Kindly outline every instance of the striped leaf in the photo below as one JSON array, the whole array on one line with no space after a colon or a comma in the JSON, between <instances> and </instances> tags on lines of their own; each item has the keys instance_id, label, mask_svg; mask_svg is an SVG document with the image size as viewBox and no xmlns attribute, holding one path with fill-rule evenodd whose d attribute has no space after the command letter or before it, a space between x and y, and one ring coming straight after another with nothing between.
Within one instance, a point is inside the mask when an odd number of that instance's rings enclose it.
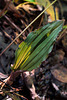
<instances>
[{"instance_id":1,"label":"striped leaf","mask_svg":"<svg viewBox=\"0 0 67 100\"><path fill-rule=\"evenodd\" d=\"M51 52L53 45L53 44L62 28L63 24L63 21L56 21L51 23L50 23L35 31L30 33L27 37L25 41L21 43L16 51L15 56L15 63L13 67L11 68L14 70L20 69L21 70L27 70L29 71L34 69L38 67L41 63L43 61L47 58L49 53Z\"/></svg>"}]
</instances>

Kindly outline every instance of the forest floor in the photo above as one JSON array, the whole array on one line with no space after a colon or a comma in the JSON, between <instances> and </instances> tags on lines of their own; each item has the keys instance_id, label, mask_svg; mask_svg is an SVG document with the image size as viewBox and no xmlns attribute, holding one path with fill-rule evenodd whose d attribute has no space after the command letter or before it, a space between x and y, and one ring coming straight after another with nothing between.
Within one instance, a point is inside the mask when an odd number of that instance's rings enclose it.
<instances>
[{"instance_id":1,"label":"forest floor","mask_svg":"<svg viewBox=\"0 0 67 100\"><path fill-rule=\"evenodd\" d=\"M66 27L63 31L62 29L62 35L59 36L56 41L53 48L52 52L51 52L46 60L47 61L42 62L39 68L33 70L29 72L27 70L26 72L18 71L14 73L11 73L11 70L10 65L11 67L14 63L15 57L15 52L18 47L19 44L26 39L27 35L32 31L39 28L45 24L49 23L48 22L48 18L49 16L48 14L44 14L32 25L11 45L4 53L3 51L22 31L34 18L42 12L43 8L41 10L41 7L37 5L30 4L26 4L22 6L24 7L16 7L11 3L9 3L9 5L8 12L2 16L1 16L5 10L8 4L7 2L6 5L4 9L2 8L1 8L1 4L0 7L1 9L3 9L1 14L0 23L0 82L5 82L4 80L7 79L10 74L13 82L11 85L6 83L5 84L4 88L3 86L3 92L0 88L0 100L67 100L67 29ZM65 25L67 23L67 19L65 19ZM67 15L64 12L65 18L66 18ZM5 5L2 1L1 3L2 3ZM47 19L45 17L46 15ZM17 76L17 77L14 76L18 75ZM13 97L13 98L10 97L14 96ZM45 23L44 21L45 19Z\"/></svg>"}]
</instances>

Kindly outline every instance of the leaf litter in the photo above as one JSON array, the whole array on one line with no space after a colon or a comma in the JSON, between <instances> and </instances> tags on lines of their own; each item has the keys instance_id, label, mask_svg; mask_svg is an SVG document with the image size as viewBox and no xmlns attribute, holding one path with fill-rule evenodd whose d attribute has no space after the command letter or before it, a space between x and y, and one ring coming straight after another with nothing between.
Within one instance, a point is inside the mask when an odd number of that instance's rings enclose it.
<instances>
[{"instance_id":1,"label":"leaf litter","mask_svg":"<svg viewBox=\"0 0 67 100\"><path fill-rule=\"evenodd\" d=\"M45 100L52 99L59 100L55 97L61 98L61 97L65 99L66 97L67 99L67 55L66 57L67 51L67 34L65 34L59 41L55 43L52 53L51 52L47 60L43 62L42 63L39 68L36 69L27 73L28 72L22 72L18 71L17 73L13 73L12 72L10 81L12 81L12 85L9 83L10 86L12 86L12 89L11 88L10 89L11 92L13 88L18 89L19 89L19 91L18 93L22 95L23 95L30 100ZM17 9L19 10L16 10L16 7L13 8L15 8L13 11L12 7L14 6L10 6L7 13L0 19L0 54L10 42L26 27L41 11L40 11L36 5L34 8L30 9L30 5L28 3L27 8L27 12L23 7L19 6ZM0 72L3 72L0 75L1 79L6 79L7 76L4 76L4 74L9 74L11 72L10 67L10 65L14 63L14 57L15 51L17 48L19 44L22 40L24 41L29 33L35 29L39 28L42 24L43 23L44 15L40 17L40 19L33 24L20 38L16 40L16 41L0 58ZM5 84L5 88L9 88L9 86L6 86ZM14 78L12 78L12 76L17 76ZM28 12L28 6L30 10ZM64 32L67 33L67 30ZM22 89L20 91L19 87L20 88ZM60 93L60 97L58 96ZM27 95L25 94L30 93ZM47 23L47 22L48 21L44 22ZM20 100L19 97L18 100ZM8 82L6 83L8 84ZM21 92L22 90L22 94ZM24 94L23 92L24 90ZM36 9L38 10L35 10ZM31 10L33 11L30 11Z\"/></svg>"}]
</instances>

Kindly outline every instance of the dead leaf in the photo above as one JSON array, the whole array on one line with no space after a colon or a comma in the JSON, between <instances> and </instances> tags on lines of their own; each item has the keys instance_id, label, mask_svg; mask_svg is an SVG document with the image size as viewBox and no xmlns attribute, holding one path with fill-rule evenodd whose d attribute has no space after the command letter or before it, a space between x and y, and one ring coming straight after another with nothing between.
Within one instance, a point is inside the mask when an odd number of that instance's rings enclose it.
<instances>
[{"instance_id":1,"label":"dead leaf","mask_svg":"<svg viewBox=\"0 0 67 100\"><path fill-rule=\"evenodd\" d=\"M51 70L52 75L59 81L65 83L67 83L67 69L65 68L63 67L65 66L55 65L56 68L54 68ZM58 67L56 67L56 66L57 66Z\"/></svg>"}]
</instances>

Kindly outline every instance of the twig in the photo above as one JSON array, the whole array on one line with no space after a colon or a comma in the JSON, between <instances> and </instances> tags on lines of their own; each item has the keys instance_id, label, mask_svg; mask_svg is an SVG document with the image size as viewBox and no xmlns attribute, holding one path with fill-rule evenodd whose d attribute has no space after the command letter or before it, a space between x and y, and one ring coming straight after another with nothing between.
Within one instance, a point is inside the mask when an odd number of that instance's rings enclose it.
<instances>
[{"instance_id":1,"label":"twig","mask_svg":"<svg viewBox=\"0 0 67 100\"><path fill-rule=\"evenodd\" d=\"M11 89L13 90L13 88L8 84L0 78L0 81L10 88ZM1 85L1 84L0 83L0 85ZM2 90L2 87L1 88Z\"/></svg>"},{"instance_id":2,"label":"twig","mask_svg":"<svg viewBox=\"0 0 67 100\"><path fill-rule=\"evenodd\" d=\"M14 27L20 32L22 32L22 30L15 24L5 15L3 16L8 20L10 24Z\"/></svg>"},{"instance_id":3,"label":"twig","mask_svg":"<svg viewBox=\"0 0 67 100\"><path fill-rule=\"evenodd\" d=\"M13 92L14 94L18 96L27 100L29 100L27 98L17 93Z\"/></svg>"},{"instance_id":4,"label":"twig","mask_svg":"<svg viewBox=\"0 0 67 100\"><path fill-rule=\"evenodd\" d=\"M45 11L57 1L58 0L53 1L46 9L45 9L32 21L20 34L8 45L0 55L0 56L12 45L23 33L35 22Z\"/></svg>"},{"instance_id":5,"label":"twig","mask_svg":"<svg viewBox=\"0 0 67 100\"><path fill-rule=\"evenodd\" d=\"M13 40L8 33L1 28L0 28L6 37L8 37L10 40L11 42Z\"/></svg>"},{"instance_id":6,"label":"twig","mask_svg":"<svg viewBox=\"0 0 67 100\"><path fill-rule=\"evenodd\" d=\"M6 91L1 88L1 92L2 91L5 93L12 93L13 92L13 94L14 94L25 99L25 100L29 100L27 98L17 93L15 92L17 92L16 89L15 89L5 82L0 78L1 83L2 82L12 90L14 91L7 91Z\"/></svg>"}]
</instances>

